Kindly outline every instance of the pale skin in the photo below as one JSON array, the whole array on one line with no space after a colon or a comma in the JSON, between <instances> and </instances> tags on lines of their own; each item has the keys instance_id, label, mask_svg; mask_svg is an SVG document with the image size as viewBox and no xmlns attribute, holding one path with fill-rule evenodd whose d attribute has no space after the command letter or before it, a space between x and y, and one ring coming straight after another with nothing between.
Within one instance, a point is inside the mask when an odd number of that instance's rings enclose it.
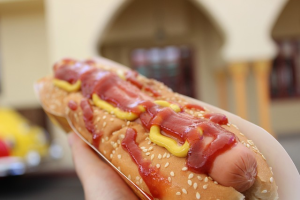
<instances>
[{"instance_id":1,"label":"pale skin","mask_svg":"<svg viewBox=\"0 0 300 200\"><path fill-rule=\"evenodd\" d=\"M138 199L132 191L113 169L100 159L98 155L87 145L74 133L69 133L68 138L71 148L76 172L83 186L84 191L86 200L99 200L97 199L118 200L129 199L133 200Z\"/></svg>"}]
</instances>

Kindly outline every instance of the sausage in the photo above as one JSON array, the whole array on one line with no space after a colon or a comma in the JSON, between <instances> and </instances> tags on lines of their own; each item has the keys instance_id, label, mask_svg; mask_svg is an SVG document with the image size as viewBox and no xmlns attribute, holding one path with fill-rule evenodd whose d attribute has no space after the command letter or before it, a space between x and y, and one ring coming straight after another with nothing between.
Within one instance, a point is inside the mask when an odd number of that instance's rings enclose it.
<instances>
[{"instance_id":1,"label":"sausage","mask_svg":"<svg viewBox=\"0 0 300 200\"><path fill-rule=\"evenodd\" d=\"M211 169L210 176L219 183L225 186L236 188L235 189L240 192L243 192L250 188L253 184L257 175L257 162L255 158L254 153L242 144L239 141L235 146L218 156L216 158Z\"/></svg>"}]
</instances>

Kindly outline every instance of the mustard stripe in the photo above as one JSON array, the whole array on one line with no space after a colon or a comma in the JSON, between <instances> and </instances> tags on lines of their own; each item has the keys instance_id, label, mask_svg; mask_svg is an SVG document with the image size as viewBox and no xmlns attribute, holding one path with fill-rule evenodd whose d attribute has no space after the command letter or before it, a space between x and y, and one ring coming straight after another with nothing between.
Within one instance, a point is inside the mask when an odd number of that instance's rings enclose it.
<instances>
[{"instance_id":1,"label":"mustard stripe","mask_svg":"<svg viewBox=\"0 0 300 200\"><path fill-rule=\"evenodd\" d=\"M92 99L95 105L104 110L105 110L110 113L115 115L119 118L125 120L133 121L139 117L138 115L131 112L125 112L121 110L120 109L113 106L105 101L101 100L98 96L97 94L93 94L92 97Z\"/></svg>"},{"instance_id":2,"label":"mustard stripe","mask_svg":"<svg viewBox=\"0 0 300 200\"><path fill-rule=\"evenodd\" d=\"M159 126L155 125L153 125L150 130L150 134L149 137L152 142L162 147L166 148L169 152L178 157L186 157L190 147L189 143L186 140L184 144L185 145L179 146L176 141L168 137L164 136L160 134L160 130Z\"/></svg>"},{"instance_id":3,"label":"mustard stripe","mask_svg":"<svg viewBox=\"0 0 300 200\"><path fill-rule=\"evenodd\" d=\"M74 92L80 90L81 85L81 81L79 80L74 84L70 84L69 82L57 79L54 79L53 81L54 85L66 91L70 92Z\"/></svg>"}]
</instances>

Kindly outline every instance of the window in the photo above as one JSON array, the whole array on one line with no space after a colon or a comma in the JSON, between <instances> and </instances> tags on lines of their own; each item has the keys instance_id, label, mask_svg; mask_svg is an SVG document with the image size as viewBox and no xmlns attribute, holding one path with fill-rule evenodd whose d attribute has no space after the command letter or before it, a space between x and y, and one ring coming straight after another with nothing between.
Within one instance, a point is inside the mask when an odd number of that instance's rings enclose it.
<instances>
[{"instance_id":1,"label":"window","mask_svg":"<svg viewBox=\"0 0 300 200\"><path fill-rule=\"evenodd\" d=\"M300 97L300 39L292 39L288 40L277 40L278 49L278 53L277 57L273 60L273 64L270 77L270 89L272 99L288 99L298 97Z\"/></svg>"},{"instance_id":2,"label":"window","mask_svg":"<svg viewBox=\"0 0 300 200\"><path fill-rule=\"evenodd\" d=\"M173 91L192 97L195 97L194 88L194 81L193 76L194 72L193 67L193 54L191 48L186 46L165 46L167 47L162 47L142 48L134 49L131 54L131 62L134 70L138 71L141 74L149 78L152 78L164 83L164 84L173 89Z\"/></svg>"}]
</instances>

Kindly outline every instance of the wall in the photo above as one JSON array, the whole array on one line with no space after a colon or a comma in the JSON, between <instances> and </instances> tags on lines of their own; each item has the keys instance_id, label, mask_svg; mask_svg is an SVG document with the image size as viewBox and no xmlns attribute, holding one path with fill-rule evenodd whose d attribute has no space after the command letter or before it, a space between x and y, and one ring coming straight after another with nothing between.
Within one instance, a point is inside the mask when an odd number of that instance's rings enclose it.
<instances>
[{"instance_id":1,"label":"wall","mask_svg":"<svg viewBox=\"0 0 300 200\"><path fill-rule=\"evenodd\" d=\"M1 76L2 92L0 95L0 99L1 105L19 107L33 107L39 105L33 91L33 82L49 72L47 53L47 46L45 24L45 19L43 5L43 1L33 1L30 2L3 3L0 7L0 28Z\"/></svg>"}]
</instances>

